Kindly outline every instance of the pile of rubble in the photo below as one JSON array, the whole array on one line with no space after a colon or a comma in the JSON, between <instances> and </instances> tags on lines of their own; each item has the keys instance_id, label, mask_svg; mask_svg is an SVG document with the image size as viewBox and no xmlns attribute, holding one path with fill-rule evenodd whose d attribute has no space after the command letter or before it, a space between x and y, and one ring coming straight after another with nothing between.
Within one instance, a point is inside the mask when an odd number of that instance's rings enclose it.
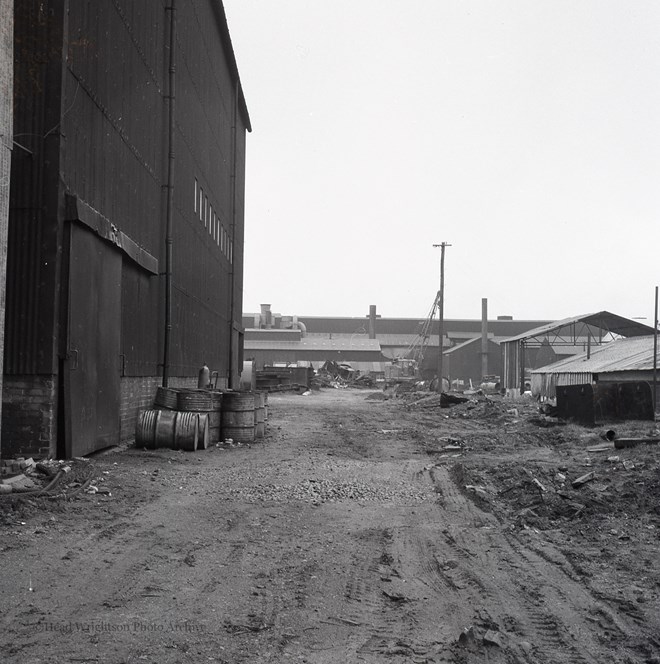
<instances>
[{"instance_id":1,"label":"pile of rubble","mask_svg":"<svg viewBox=\"0 0 660 664\"><path fill-rule=\"evenodd\" d=\"M660 526L660 462L647 449L636 455L618 453L612 444L608 450L601 446L589 456L582 459L557 459L556 463L501 464L487 469L479 469L458 463L453 466L451 472L455 483L481 507L495 513L521 528L530 527L546 530L566 521L599 521L620 517L627 519L631 514L644 515L649 522Z\"/></svg>"},{"instance_id":2,"label":"pile of rubble","mask_svg":"<svg viewBox=\"0 0 660 664\"><path fill-rule=\"evenodd\" d=\"M310 387L313 389L329 388L340 389L344 389L348 387L348 383L345 380L327 373L319 372L310 382Z\"/></svg>"}]
</instances>

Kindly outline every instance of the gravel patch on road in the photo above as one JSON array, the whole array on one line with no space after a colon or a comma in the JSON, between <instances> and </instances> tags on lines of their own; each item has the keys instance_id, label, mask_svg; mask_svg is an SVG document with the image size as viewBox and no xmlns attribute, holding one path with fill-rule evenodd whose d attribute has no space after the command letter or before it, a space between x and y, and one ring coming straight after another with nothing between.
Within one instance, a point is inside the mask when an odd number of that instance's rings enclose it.
<instances>
[{"instance_id":1,"label":"gravel patch on road","mask_svg":"<svg viewBox=\"0 0 660 664\"><path fill-rule=\"evenodd\" d=\"M295 500L319 504L344 500L384 502L395 501L399 504L404 503L416 503L436 499L437 495L429 488L414 488L407 482L402 482L392 485L381 486L362 483L350 483L327 480L305 480L295 484L269 484L229 489L221 494L224 498L254 502L262 501L285 502Z\"/></svg>"}]
</instances>

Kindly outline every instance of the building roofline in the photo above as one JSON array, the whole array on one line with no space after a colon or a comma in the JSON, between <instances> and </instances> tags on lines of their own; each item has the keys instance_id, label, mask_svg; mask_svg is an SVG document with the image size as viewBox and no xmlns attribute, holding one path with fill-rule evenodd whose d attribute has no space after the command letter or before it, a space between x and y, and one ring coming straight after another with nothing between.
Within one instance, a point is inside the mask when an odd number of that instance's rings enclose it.
<instances>
[{"instance_id":1,"label":"building roofline","mask_svg":"<svg viewBox=\"0 0 660 664\"><path fill-rule=\"evenodd\" d=\"M223 39L222 40L230 71L237 88L239 106L247 131L251 133L252 129L251 122L243 90L228 23L224 6L223 0L214 0L212 3Z\"/></svg>"}]
</instances>

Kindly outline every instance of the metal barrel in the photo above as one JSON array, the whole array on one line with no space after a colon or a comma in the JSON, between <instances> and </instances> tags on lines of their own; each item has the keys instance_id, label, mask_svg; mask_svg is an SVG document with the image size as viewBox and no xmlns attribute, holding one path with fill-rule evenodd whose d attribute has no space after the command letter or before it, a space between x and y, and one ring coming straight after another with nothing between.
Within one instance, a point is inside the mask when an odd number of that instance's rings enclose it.
<instances>
[{"instance_id":1,"label":"metal barrel","mask_svg":"<svg viewBox=\"0 0 660 664\"><path fill-rule=\"evenodd\" d=\"M243 361L243 367L240 378L240 389L243 391L253 391L256 387L256 365L254 361Z\"/></svg>"},{"instance_id":2,"label":"metal barrel","mask_svg":"<svg viewBox=\"0 0 660 664\"><path fill-rule=\"evenodd\" d=\"M221 433L223 440L229 438L238 442L250 442L254 440L255 432L254 416L255 406L255 398L253 392L226 392L223 396L222 419L222 429Z\"/></svg>"},{"instance_id":3,"label":"metal barrel","mask_svg":"<svg viewBox=\"0 0 660 664\"><path fill-rule=\"evenodd\" d=\"M187 389L177 391L177 410L188 412L207 412L213 409L213 403L210 391L203 389Z\"/></svg>"},{"instance_id":4,"label":"metal barrel","mask_svg":"<svg viewBox=\"0 0 660 664\"><path fill-rule=\"evenodd\" d=\"M173 410L177 409L177 390L172 388L158 387L154 401L154 406Z\"/></svg>"},{"instance_id":5,"label":"metal barrel","mask_svg":"<svg viewBox=\"0 0 660 664\"><path fill-rule=\"evenodd\" d=\"M222 415L221 411L211 411L205 414L208 420L208 436L210 445L216 445L220 440Z\"/></svg>"},{"instance_id":6,"label":"metal barrel","mask_svg":"<svg viewBox=\"0 0 660 664\"><path fill-rule=\"evenodd\" d=\"M255 434L255 438L258 439L263 438L265 434L265 410L263 392L254 392L255 410L254 416Z\"/></svg>"},{"instance_id":7,"label":"metal barrel","mask_svg":"<svg viewBox=\"0 0 660 664\"><path fill-rule=\"evenodd\" d=\"M160 410L157 415L155 428L154 441L154 447L159 448L174 448L175 428L178 413L176 411L164 410Z\"/></svg>"},{"instance_id":8,"label":"metal barrel","mask_svg":"<svg viewBox=\"0 0 660 664\"><path fill-rule=\"evenodd\" d=\"M156 424L159 410L146 410L139 413L136 424L135 439L136 446L140 446L148 448L155 448L155 436Z\"/></svg>"},{"instance_id":9,"label":"metal barrel","mask_svg":"<svg viewBox=\"0 0 660 664\"><path fill-rule=\"evenodd\" d=\"M210 436L209 417L211 413L198 413L198 436L197 449L204 450L208 449L210 442Z\"/></svg>"},{"instance_id":10,"label":"metal barrel","mask_svg":"<svg viewBox=\"0 0 660 664\"><path fill-rule=\"evenodd\" d=\"M173 448L188 451L196 451L198 445L199 425L199 414L195 412L178 412L176 416L173 441Z\"/></svg>"},{"instance_id":11,"label":"metal barrel","mask_svg":"<svg viewBox=\"0 0 660 664\"><path fill-rule=\"evenodd\" d=\"M219 390L210 390L209 392L211 397L212 405L211 410L220 412L222 409L223 391Z\"/></svg>"}]
</instances>

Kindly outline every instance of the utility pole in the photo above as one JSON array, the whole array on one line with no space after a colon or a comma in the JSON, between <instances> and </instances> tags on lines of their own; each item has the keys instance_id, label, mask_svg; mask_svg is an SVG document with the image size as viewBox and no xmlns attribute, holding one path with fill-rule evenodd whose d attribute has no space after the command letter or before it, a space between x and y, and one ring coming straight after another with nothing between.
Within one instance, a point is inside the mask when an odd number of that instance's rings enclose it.
<instances>
[{"instance_id":1,"label":"utility pole","mask_svg":"<svg viewBox=\"0 0 660 664\"><path fill-rule=\"evenodd\" d=\"M449 246L453 246L445 242L438 244L433 244L434 249L440 247L441 251L440 272L440 286L437 299L438 300L439 328L438 334L439 338L439 343L437 369L438 382L436 388L437 393L442 393L443 359L443 334L444 312L444 271L445 249Z\"/></svg>"},{"instance_id":2,"label":"utility pole","mask_svg":"<svg viewBox=\"0 0 660 664\"><path fill-rule=\"evenodd\" d=\"M657 410L657 365L658 343L658 285L655 288L655 304L654 327L653 365L653 398L654 420Z\"/></svg>"}]
</instances>

